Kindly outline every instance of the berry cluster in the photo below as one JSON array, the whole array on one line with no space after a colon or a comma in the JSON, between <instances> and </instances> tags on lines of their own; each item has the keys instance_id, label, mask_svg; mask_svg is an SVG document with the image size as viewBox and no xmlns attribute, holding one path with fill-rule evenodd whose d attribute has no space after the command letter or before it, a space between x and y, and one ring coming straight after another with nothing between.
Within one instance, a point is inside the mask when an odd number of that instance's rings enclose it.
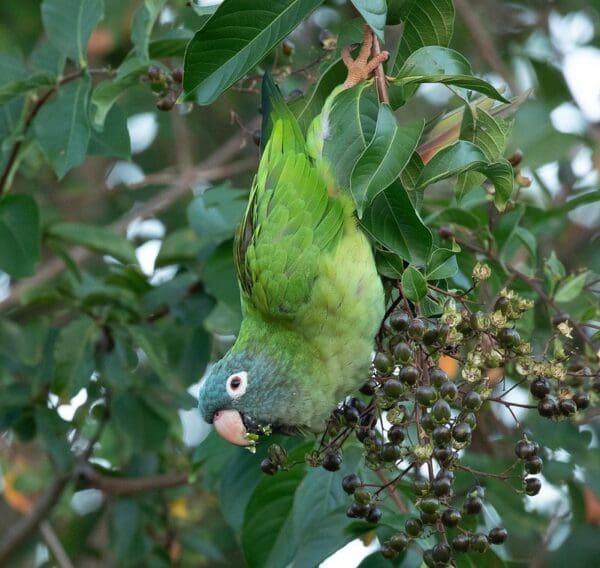
<instances>
[{"instance_id":1,"label":"berry cluster","mask_svg":"<svg viewBox=\"0 0 600 568\"><path fill-rule=\"evenodd\" d=\"M148 82L153 92L157 95L158 99L156 105L159 110L166 111L170 111L175 105L182 90L183 74L183 70L179 67L171 71L157 65L151 65L143 79Z\"/></svg>"},{"instance_id":2,"label":"berry cluster","mask_svg":"<svg viewBox=\"0 0 600 568\"><path fill-rule=\"evenodd\" d=\"M539 445L526 434L515 444L516 460L503 472L476 471L464 463L464 453L477 435L478 415L493 404L505 407L513 416L519 429L523 430L512 408L516 406L538 411L540 415L554 419L571 417L588 406L600 381L590 368L570 361L562 340L566 330L558 330L551 339L552 355L534 356L530 344L522 340L514 325L533 306L533 302L503 289L488 313L472 310L467 299L439 290L445 304L444 312L427 317L414 313L414 307L400 297L392 305L377 339L377 349L369 378L360 390L362 396L349 398L333 412L319 448L307 455L306 462L333 472L341 468L343 457L343 448L353 436L362 446L366 470L343 477L342 488L353 498L347 510L347 517L375 524L383 517L381 503L390 496L400 499L395 488L411 486L412 502L400 504L411 513L403 528L382 543L381 552L387 558L393 558L411 545L421 546L426 566L444 566L454 563L454 557L463 552L485 553L491 545L502 545L509 535L504 527L495 527L486 534L468 529L474 525L466 520L481 514L484 508L484 481L488 476L501 480L512 490L533 497L541 490L540 474L543 465ZM511 403L509 395L517 386L528 387L532 396L531 404ZM285 463L270 454L261 467L267 473L273 473ZM470 490L458 489L457 477L476 483ZM506 375L517 378L516 384L507 389L502 379ZM482 265L473 276L482 280L488 276ZM430 549L422 544L435 535L438 543Z\"/></svg>"}]
</instances>

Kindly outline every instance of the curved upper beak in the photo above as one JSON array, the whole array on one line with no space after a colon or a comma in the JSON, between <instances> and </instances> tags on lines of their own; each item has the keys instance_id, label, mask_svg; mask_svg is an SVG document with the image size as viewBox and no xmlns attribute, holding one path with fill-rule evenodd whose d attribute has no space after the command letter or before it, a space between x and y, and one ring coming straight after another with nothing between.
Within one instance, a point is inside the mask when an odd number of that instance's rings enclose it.
<instances>
[{"instance_id":1,"label":"curved upper beak","mask_svg":"<svg viewBox=\"0 0 600 568\"><path fill-rule=\"evenodd\" d=\"M251 444L251 441L247 439L246 435L247 431L243 421L242 416L237 410L218 410L213 417L213 424L218 434L225 440L230 443L241 446L247 446Z\"/></svg>"}]
</instances>

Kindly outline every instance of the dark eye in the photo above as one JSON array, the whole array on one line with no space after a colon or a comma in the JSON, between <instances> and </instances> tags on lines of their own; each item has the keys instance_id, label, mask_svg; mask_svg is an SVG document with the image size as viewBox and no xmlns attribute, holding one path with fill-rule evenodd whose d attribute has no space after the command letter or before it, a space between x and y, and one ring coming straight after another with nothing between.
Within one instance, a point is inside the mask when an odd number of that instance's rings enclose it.
<instances>
[{"instance_id":1,"label":"dark eye","mask_svg":"<svg viewBox=\"0 0 600 568\"><path fill-rule=\"evenodd\" d=\"M239 398L245 394L248 384L248 377L247 372L243 371L232 374L228 378L226 384L226 390L230 397L233 399Z\"/></svg>"},{"instance_id":2,"label":"dark eye","mask_svg":"<svg viewBox=\"0 0 600 568\"><path fill-rule=\"evenodd\" d=\"M241 384L242 380L238 377L236 376L232 378L230 382L230 388L234 390L237 390Z\"/></svg>"}]
</instances>

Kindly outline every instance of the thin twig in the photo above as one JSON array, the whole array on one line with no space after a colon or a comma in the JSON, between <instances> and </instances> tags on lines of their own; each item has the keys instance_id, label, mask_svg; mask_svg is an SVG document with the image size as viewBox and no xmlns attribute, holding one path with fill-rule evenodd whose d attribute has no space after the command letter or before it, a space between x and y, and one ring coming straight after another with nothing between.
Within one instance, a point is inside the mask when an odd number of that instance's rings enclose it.
<instances>
[{"instance_id":1,"label":"thin twig","mask_svg":"<svg viewBox=\"0 0 600 568\"><path fill-rule=\"evenodd\" d=\"M384 485L388 492L388 493L398 509L400 513L404 513L408 512L406 506L398 494L393 484L380 469L375 473Z\"/></svg>"},{"instance_id":2,"label":"thin twig","mask_svg":"<svg viewBox=\"0 0 600 568\"><path fill-rule=\"evenodd\" d=\"M74 565L71 561L54 530L50 523L46 519L40 523L40 532L48 548L51 552L59 568L74 568Z\"/></svg>"},{"instance_id":3,"label":"thin twig","mask_svg":"<svg viewBox=\"0 0 600 568\"><path fill-rule=\"evenodd\" d=\"M159 475L133 478L114 477L101 474L95 470L87 463L78 470L78 480L83 483L86 487L98 489L104 492L112 494L129 494L161 490L177 487L185 485L189 482L189 473L170 473Z\"/></svg>"},{"instance_id":4,"label":"thin twig","mask_svg":"<svg viewBox=\"0 0 600 568\"><path fill-rule=\"evenodd\" d=\"M387 82L384 69L382 63L375 68L375 75L380 102L388 104L390 103ZM378 56L381 52L378 36L373 32L371 32L373 36L372 53L374 57Z\"/></svg>"}]
</instances>

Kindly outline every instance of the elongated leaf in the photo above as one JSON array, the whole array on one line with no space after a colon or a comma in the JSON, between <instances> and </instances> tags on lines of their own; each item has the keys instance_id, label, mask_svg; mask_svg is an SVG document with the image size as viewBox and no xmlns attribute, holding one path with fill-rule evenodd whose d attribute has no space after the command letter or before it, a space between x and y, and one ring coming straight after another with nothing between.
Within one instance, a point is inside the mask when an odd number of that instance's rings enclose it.
<instances>
[{"instance_id":1,"label":"elongated leaf","mask_svg":"<svg viewBox=\"0 0 600 568\"><path fill-rule=\"evenodd\" d=\"M55 75L45 72L38 72L24 79L11 82L0 85L0 105L4 104L16 97L31 90L35 90L41 87L53 85L56 79Z\"/></svg>"},{"instance_id":2,"label":"elongated leaf","mask_svg":"<svg viewBox=\"0 0 600 568\"><path fill-rule=\"evenodd\" d=\"M442 179L448 178L467 170L471 170L477 167L483 167L487 165L488 161L485 155L480 148L469 142L459 140L453 144L439 151L424 168L417 182L417 188L425 187Z\"/></svg>"},{"instance_id":3,"label":"elongated leaf","mask_svg":"<svg viewBox=\"0 0 600 568\"><path fill-rule=\"evenodd\" d=\"M53 381L54 392L64 394L70 397L74 396L80 389L86 387L95 368L94 355L95 342L99 335L99 330L94 321L87 317L83 317L72 321L63 328L55 345L54 354L56 364Z\"/></svg>"},{"instance_id":4,"label":"elongated leaf","mask_svg":"<svg viewBox=\"0 0 600 568\"><path fill-rule=\"evenodd\" d=\"M495 160L501 157L505 150L508 136L510 135L511 126L511 122L505 119L499 117L495 118L484 109L467 104L463 116L460 135L460 139L472 142L479 146L489 160Z\"/></svg>"},{"instance_id":5,"label":"elongated leaf","mask_svg":"<svg viewBox=\"0 0 600 568\"><path fill-rule=\"evenodd\" d=\"M399 45L397 57L395 61L392 74L397 73L403 62L408 58L410 54L422 47L431 45L448 46L453 34L454 22L454 8L451 0L409 0L400 4L397 17L399 21L394 23L403 23L403 29L401 41Z\"/></svg>"},{"instance_id":6,"label":"elongated leaf","mask_svg":"<svg viewBox=\"0 0 600 568\"><path fill-rule=\"evenodd\" d=\"M40 257L40 225L38 208L34 199L28 195L5 195L0 198L0 269L15 277L22 277L32 275Z\"/></svg>"},{"instance_id":7,"label":"elongated leaf","mask_svg":"<svg viewBox=\"0 0 600 568\"><path fill-rule=\"evenodd\" d=\"M425 123L421 122L403 127L398 126L395 116L389 105L381 104L379 110L375 132L371 141L359 158L351 172L350 189L356 204L358 214L360 219L364 210L378 194L391 184L400 174L407 164L417 145Z\"/></svg>"},{"instance_id":8,"label":"elongated leaf","mask_svg":"<svg viewBox=\"0 0 600 568\"><path fill-rule=\"evenodd\" d=\"M450 278L455 275L458 270L458 266L455 252L449 249L444 249L440 248L433 251L431 258L428 263L427 267L426 278L429 281Z\"/></svg>"},{"instance_id":9,"label":"elongated leaf","mask_svg":"<svg viewBox=\"0 0 600 568\"><path fill-rule=\"evenodd\" d=\"M481 93L493 99L507 103L507 101L494 87L482 79L469 75L454 74L454 75L440 75L412 75L397 79L394 84L404 88L406 96L411 96L416 85L427 83L436 83L455 86Z\"/></svg>"},{"instance_id":10,"label":"elongated leaf","mask_svg":"<svg viewBox=\"0 0 600 568\"><path fill-rule=\"evenodd\" d=\"M134 15L132 27L132 41L137 54L142 60L149 61L149 40L152 29L166 0L144 0L144 3Z\"/></svg>"},{"instance_id":11,"label":"elongated leaf","mask_svg":"<svg viewBox=\"0 0 600 568\"><path fill-rule=\"evenodd\" d=\"M184 95L186 100L195 100L200 104L210 104L226 89L241 78L251 69L278 43L287 35L309 14L321 4L322 0L256 0L249 2L242 0L228 0L222 4L201 30L195 34L186 51L184 63Z\"/></svg>"},{"instance_id":12,"label":"elongated leaf","mask_svg":"<svg viewBox=\"0 0 600 568\"><path fill-rule=\"evenodd\" d=\"M246 509L241 536L242 546L247 564L251 568L274 568L287 565L292 558L290 555L283 564L280 558L274 557L273 552L277 547L279 542L292 537L291 526L291 515L295 492L304 475L303 469L295 468L287 472L282 473L272 478L265 478L259 483L250 500ZM293 550L289 550L288 555L293 554Z\"/></svg>"},{"instance_id":13,"label":"elongated leaf","mask_svg":"<svg viewBox=\"0 0 600 568\"><path fill-rule=\"evenodd\" d=\"M432 235L415 210L405 190L399 182L395 181L384 191L380 193L366 211L361 222L364 229L379 243L402 258L416 265L424 265L428 260L432 243Z\"/></svg>"},{"instance_id":14,"label":"elongated leaf","mask_svg":"<svg viewBox=\"0 0 600 568\"><path fill-rule=\"evenodd\" d=\"M487 177L493 184L495 189L494 198L494 204L499 211L504 211L507 203L512 195L514 184L514 173L511 165L505 158L492 163L485 167L480 169L481 173Z\"/></svg>"},{"instance_id":15,"label":"elongated leaf","mask_svg":"<svg viewBox=\"0 0 600 568\"><path fill-rule=\"evenodd\" d=\"M417 269L412 266L408 266L405 270L402 276L402 288L403 292L407 298L414 302L418 302L427 296L427 284L425 279L421 273Z\"/></svg>"},{"instance_id":16,"label":"elongated leaf","mask_svg":"<svg viewBox=\"0 0 600 568\"><path fill-rule=\"evenodd\" d=\"M360 156L370 142L374 132L378 114L378 100L375 86L370 82L363 82L355 87L340 92L334 99L329 116L329 132L324 141L322 154L324 159L328 164L336 184L342 188L349 188L352 169Z\"/></svg>"},{"instance_id":17,"label":"elongated leaf","mask_svg":"<svg viewBox=\"0 0 600 568\"><path fill-rule=\"evenodd\" d=\"M47 230L48 234L53 237L80 245L103 254L108 254L125 263L135 264L137 261L133 244L124 237L118 235L108 228L78 223L57 223L50 226Z\"/></svg>"},{"instance_id":18,"label":"elongated leaf","mask_svg":"<svg viewBox=\"0 0 600 568\"><path fill-rule=\"evenodd\" d=\"M130 141L129 132L127 128L127 119L122 109L118 107L113 107L108 114L102 133L92 128L90 141L87 154L108 156L123 159L129 159L131 154Z\"/></svg>"},{"instance_id":19,"label":"elongated leaf","mask_svg":"<svg viewBox=\"0 0 600 568\"><path fill-rule=\"evenodd\" d=\"M355 7L367 23L382 41L384 41L384 28L386 21L387 9L386 0L351 0Z\"/></svg>"},{"instance_id":20,"label":"elongated leaf","mask_svg":"<svg viewBox=\"0 0 600 568\"><path fill-rule=\"evenodd\" d=\"M572 301L580 295L586 282L587 272L584 272L576 276L570 275L558 288L555 295L555 300L558 302L564 303Z\"/></svg>"},{"instance_id":21,"label":"elongated leaf","mask_svg":"<svg viewBox=\"0 0 600 568\"><path fill-rule=\"evenodd\" d=\"M82 162L86 154L90 136L90 127L87 111L88 100L91 82L87 75L80 79L65 85L60 88L54 98L44 105L36 117L34 124L36 135L41 148L51 164L58 178L62 179L69 170Z\"/></svg>"},{"instance_id":22,"label":"elongated leaf","mask_svg":"<svg viewBox=\"0 0 600 568\"><path fill-rule=\"evenodd\" d=\"M86 65L86 53L88 41L92 31L103 17L104 6L102 0L44 0L41 8L43 24L49 39L57 48L59 52L65 55L82 66Z\"/></svg>"}]
</instances>

